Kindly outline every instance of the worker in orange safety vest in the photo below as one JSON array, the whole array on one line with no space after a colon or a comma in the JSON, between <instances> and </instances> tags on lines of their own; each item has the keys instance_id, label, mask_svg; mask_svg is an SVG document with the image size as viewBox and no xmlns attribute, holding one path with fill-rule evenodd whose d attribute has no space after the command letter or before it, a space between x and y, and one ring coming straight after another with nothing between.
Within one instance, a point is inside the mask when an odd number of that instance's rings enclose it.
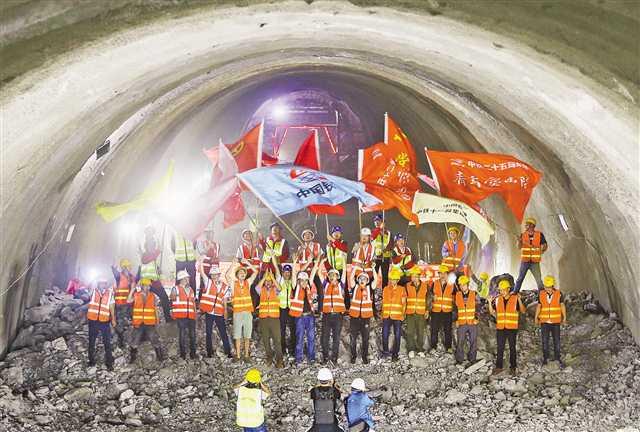
<instances>
[{"instance_id":1,"label":"worker in orange safety vest","mask_svg":"<svg viewBox=\"0 0 640 432\"><path fill-rule=\"evenodd\" d=\"M158 297L151 289L152 281L143 277L135 288L130 291L127 301L132 307L132 324L133 328L130 345L130 357L129 362L134 363L137 358L138 349L142 341L146 338L154 348L157 361L163 361L165 358L161 341L156 326L160 322L159 313L159 305L160 301Z\"/></svg>"},{"instance_id":2,"label":"worker in orange safety vest","mask_svg":"<svg viewBox=\"0 0 640 432\"><path fill-rule=\"evenodd\" d=\"M403 277L403 272L397 268L392 268L389 274L389 284L383 290L382 316L383 320L382 338L383 348L382 357L385 358L391 356L392 361L397 361L399 357L400 344L402 324L404 320L407 297L405 287L399 284L399 280ZM389 351L389 339L391 328L393 328L394 336L394 342L391 351Z\"/></svg>"},{"instance_id":3,"label":"worker in orange safety vest","mask_svg":"<svg viewBox=\"0 0 640 432\"><path fill-rule=\"evenodd\" d=\"M172 289L170 296L172 303L172 317L176 322L178 326L179 350L181 359L186 359L187 343L187 336L189 340L190 359L197 359L196 348L196 302L194 290L190 288L191 275L185 270L180 270L176 277L177 283Z\"/></svg>"},{"instance_id":4,"label":"worker in orange safety vest","mask_svg":"<svg viewBox=\"0 0 640 432\"><path fill-rule=\"evenodd\" d=\"M129 259L121 258L119 268L112 266L112 271L115 281L114 292L116 323L115 330L120 348L124 349L126 344L126 333L129 329L130 325L131 308L127 301L129 293L136 283L135 277L132 272L132 267Z\"/></svg>"},{"instance_id":5,"label":"worker in orange safety vest","mask_svg":"<svg viewBox=\"0 0 640 432\"><path fill-rule=\"evenodd\" d=\"M96 280L89 302L86 316L88 323L89 342L88 351L88 366L95 366L95 351L97 336L101 334L105 352L105 363L108 370L113 370L113 358L111 344L111 326L116 326L115 304L114 300L113 289L108 287L108 283L106 278L101 277Z\"/></svg>"},{"instance_id":6,"label":"worker in orange safety vest","mask_svg":"<svg viewBox=\"0 0 640 432\"><path fill-rule=\"evenodd\" d=\"M552 276L546 276L543 280L544 289L539 294L539 301L535 315L535 323L541 326L543 357L543 366L547 364L550 356L549 347L549 339L552 335L554 346L554 360L559 362L560 366L563 367L560 351L560 328L561 324L566 324L567 317L566 308L564 302L564 296L559 289L555 287L555 278Z\"/></svg>"},{"instance_id":7,"label":"worker in orange safety vest","mask_svg":"<svg viewBox=\"0 0 640 432\"><path fill-rule=\"evenodd\" d=\"M441 264L439 268L439 278L433 282L430 318L431 317L430 351L437 348L438 336L441 329L444 333L444 347L448 352L452 352L452 316L456 276L454 272L449 270L448 266Z\"/></svg>"},{"instance_id":8,"label":"worker in orange safety vest","mask_svg":"<svg viewBox=\"0 0 640 432\"><path fill-rule=\"evenodd\" d=\"M537 287L540 292L543 288L543 283L541 275L540 264L542 256L547 249L548 245L545 237L543 233L535 229L536 225L536 219L532 217L528 217L525 221L525 230L520 236L518 240L518 246L521 251L521 262L518 277L515 284L514 292L518 294L528 271L530 271L534 277Z\"/></svg>"},{"instance_id":9,"label":"worker in orange safety vest","mask_svg":"<svg viewBox=\"0 0 640 432\"><path fill-rule=\"evenodd\" d=\"M498 297L491 299L489 303L489 313L496 318L496 331L497 345L496 366L491 375L497 375L503 371L503 363L504 351L506 343L508 340L510 354L509 358L510 362L510 373L515 376L517 373L517 350L516 346L519 323L519 314L524 314L526 310L519 295L511 292L511 281L504 279L499 282L498 287L499 293Z\"/></svg>"}]
</instances>

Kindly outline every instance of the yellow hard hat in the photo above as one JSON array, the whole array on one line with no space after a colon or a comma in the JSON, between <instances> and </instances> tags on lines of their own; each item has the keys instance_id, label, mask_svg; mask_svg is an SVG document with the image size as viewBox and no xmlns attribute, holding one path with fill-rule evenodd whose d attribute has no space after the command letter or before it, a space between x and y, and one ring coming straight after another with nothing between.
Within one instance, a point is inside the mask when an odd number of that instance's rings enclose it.
<instances>
[{"instance_id":1,"label":"yellow hard hat","mask_svg":"<svg viewBox=\"0 0 640 432\"><path fill-rule=\"evenodd\" d=\"M422 270L418 265L414 266L410 269L410 273L411 275L415 275L419 276L422 274Z\"/></svg>"},{"instance_id":2,"label":"yellow hard hat","mask_svg":"<svg viewBox=\"0 0 640 432\"><path fill-rule=\"evenodd\" d=\"M553 276L549 275L543 279L543 285L546 287L553 287L555 284L555 279Z\"/></svg>"},{"instance_id":3,"label":"yellow hard hat","mask_svg":"<svg viewBox=\"0 0 640 432\"><path fill-rule=\"evenodd\" d=\"M481 272L479 276L480 279L485 281L488 280L489 277L488 273L484 272Z\"/></svg>"},{"instance_id":4,"label":"yellow hard hat","mask_svg":"<svg viewBox=\"0 0 640 432\"><path fill-rule=\"evenodd\" d=\"M125 258L124 258L120 260L120 267L122 268L126 268L124 267L130 268L131 266L131 264L129 260Z\"/></svg>"},{"instance_id":5,"label":"yellow hard hat","mask_svg":"<svg viewBox=\"0 0 640 432\"><path fill-rule=\"evenodd\" d=\"M396 268L394 268L390 271L389 275L389 279L399 280L402 276L403 275L402 271Z\"/></svg>"},{"instance_id":6,"label":"yellow hard hat","mask_svg":"<svg viewBox=\"0 0 640 432\"><path fill-rule=\"evenodd\" d=\"M447 231L450 232L454 231L459 234L460 233L460 229L458 227L454 226L450 227L449 227Z\"/></svg>"},{"instance_id":7,"label":"yellow hard hat","mask_svg":"<svg viewBox=\"0 0 640 432\"><path fill-rule=\"evenodd\" d=\"M140 284L143 285L151 285L151 280L147 278L144 278L140 280Z\"/></svg>"},{"instance_id":8,"label":"yellow hard hat","mask_svg":"<svg viewBox=\"0 0 640 432\"><path fill-rule=\"evenodd\" d=\"M504 279L500 281L498 285L498 288L502 290L503 289L509 289L511 288L511 284L509 281L509 280Z\"/></svg>"},{"instance_id":9,"label":"yellow hard hat","mask_svg":"<svg viewBox=\"0 0 640 432\"><path fill-rule=\"evenodd\" d=\"M458 282L461 286L462 285L468 284L470 280L469 279L466 275L462 275L458 278Z\"/></svg>"},{"instance_id":10,"label":"yellow hard hat","mask_svg":"<svg viewBox=\"0 0 640 432\"><path fill-rule=\"evenodd\" d=\"M443 264L441 264L438 269L440 273L448 273L449 271L449 267L447 265Z\"/></svg>"},{"instance_id":11,"label":"yellow hard hat","mask_svg":"<svg viewBox=\"0 0 640 432\"><path fill-rule=\"evenodd\" d=\"M536 225L537 223L536 219L532 217L527 217L525 221L525 224L531 224Z\"/></svg>"},{"instance_id":12,"label":"yellow hard hat","mask_svg":"<svg viewBox=\"0 0 640 432\"><path fill-rule=\"evenodd\" d=\"M248 371L245 376L246 381L253 384L257 384L261 382L261 375L260 371L254 368Z\"/></svg>"}]
</instances>

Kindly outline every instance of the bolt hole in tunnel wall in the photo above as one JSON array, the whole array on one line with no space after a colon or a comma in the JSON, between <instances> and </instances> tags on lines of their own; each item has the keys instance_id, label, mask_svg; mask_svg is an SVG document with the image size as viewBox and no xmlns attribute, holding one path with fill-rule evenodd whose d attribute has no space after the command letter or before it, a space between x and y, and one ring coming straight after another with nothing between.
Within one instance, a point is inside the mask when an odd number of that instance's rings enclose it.
<instances>
[{"instance_id":1,"label":"bolt hole in tunnel wall","mask_svg":"<svg viewBox=\"0 0 640 432\"><path fill-rule=\"evenodd\" d=\"M556 274L564 290L592 290L606 307L619 313L637 337L639 333L638 254L638 131L636 106L557 60L534 51L510 39L443 18L379 9L374 13L340 2L289 3L260 5L248 9L203 9L175 20L155 22L105 38L12 82L3 92L3 151L2 280L5 288L28 263L31 244L50 244L34 266L31 277L3 290L0 351L6 351L24 306L35 303L43 289L53 282L64 286L67 278L80 269L111 264L121 254L135 255L133 242L121 242L114 230L99 220L92 206L99 201L123 201L137 194L149 181L162 175L170 159L175 159L178 186L201 182L209 165L201 150L216 144L219 138L231 143L262 113L269 101L304 94L337 110L345 129L338 131L338 159L327 150L322 157L330 172L355 177L355 150L382 139L383 113L389 111L415 144L421 168L425 169L423 146L438 150L509 153L544 172L543 180L534 193L527 212L537 217L551 244L543 263L543 272ZM518 261L514 235L521 229L500 200L491 198L482 205L499 226L492 244L496 256L488 270L516 272ZM444 238L435 224L417 229L421 239L437 244ZM234 249L240 226L218 233L228 255ZM110 137L110 152L96 161L94 151ZM334 221L349 225L348 239L355 239L354 218ZM297 228L309 222L302 215L287 219ZM390 224L396 230L405 223L392 211ZM557 215L564 214L569 230L563 228ZM76 225L70 241L66 241L69 225Z\"/></svg>"}]
</instances>

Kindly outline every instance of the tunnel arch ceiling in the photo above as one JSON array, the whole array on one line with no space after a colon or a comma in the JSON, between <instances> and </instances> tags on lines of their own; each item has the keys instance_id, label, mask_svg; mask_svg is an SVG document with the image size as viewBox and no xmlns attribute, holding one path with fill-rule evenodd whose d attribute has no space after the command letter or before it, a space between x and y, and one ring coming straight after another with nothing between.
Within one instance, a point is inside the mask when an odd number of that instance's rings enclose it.
<instances>
[{"instance_id":1,"label":"tunnel arch ceiling","mask_svg":"<svg viewBox=\"0 0 640 432\"><path fill-rule=\"evenodd\" d=\"M215 94L240 87L238 83L299 68L352 71L392 83L441 107L469 131L481 146L472 150L510 153L542 169L546 176L534 195L528 211L543 220L542 227L553 240L545 271L559 271L561 284L568 288L591 289L604 304L619 312L638 338L638 230L637 211L638 187L637 108L568 67L505 38L445 19L379 9L375 15L342 3L325 2L308 6L293 2L278 6L268 5L247 9L205 10L183 19L157 23L107 39L14 81L3 93L4 116L12 121L3 128L4 172L2 284L6 287L28 260L29 246L49 242L60 251L69 247L69 255L98 246L96 221L91 215L94 198L109 199L106 182L98 181L101 170L128 173L181 118ZM0 300L3 312L0 347L2 352L15 329L22 307L35 301L52 276L58 254L48 250L36 265L28 283L20 283ZM98 145L127 119L146 106L145 116L115 147L111 155L96 162L90 156ZM557 213L571 215L571 232L564 234L549 216ZM77 222L79 230L71 245L64 246L62 226ZM114 176L107 182L110 190L125 190L127 175ZM513 225L501 210L494 217L505 226ZM414 125L403 123L403 114L397 119L412 138ZM513 250L511 238L498 236L497 241ZM513 258L496 266L513 271ZM445 148L463 151L452 141ZM164 157L172 152L168 144Z\"/></svg>"}]
</instances>

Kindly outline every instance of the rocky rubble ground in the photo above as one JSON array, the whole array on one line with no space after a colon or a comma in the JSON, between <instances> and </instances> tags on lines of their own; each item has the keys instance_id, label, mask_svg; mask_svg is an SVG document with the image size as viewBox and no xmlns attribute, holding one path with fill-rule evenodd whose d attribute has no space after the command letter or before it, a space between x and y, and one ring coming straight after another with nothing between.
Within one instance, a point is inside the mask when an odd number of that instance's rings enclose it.
<instances>
[{"instance_id":1,"label":"rocky rubble ground","mask_svg":"<svg viewBox=\"0 0 640 432\"><path fill-rule=\"evenodd\" d=\"M348 364L348 332L343 328L342 357L333 369L339 383L345 391L354 377L363 377L377 403L373 411L380 431L443 431L508 429L512 431L638 431L640 427L640 348L613 314L605 314L586 294L568 295L569 324L563 330L564 369L554 362L541 367L539 330L532 325L533 297L527 298L529 316L519 336L519 375L490 377L495 349L494 330L487 316L482 317L479 337L480 361L474 365L456 365L451 354L437 350L423 357L408 358L403 347L400 361L396 363L377 360L381 333L376 322L372 330L371 365ZM84 320L84 305L53 288L44 294L40 305L26 311L23 328L0 367L0 430L13 431L235 431L233 386L241 381L249 365L231 362L220 353L217 358L184 362L177 357L176 333L174 324L161 324L161 335L167 343L170 359L160 364L148 343L142 350L136 365L127 365L127 352L115 347L116 369L109 373L104 366L86 367L87 327ZM255 364L264 371L265 383L275 392L266 405L269 431L303 431L308 427L312 413L306 390L314 383L318 365L288 366L283 371L264 367L262 347L255 341ZM198 330L200 353L204 352L204 329L202 321Z\"/></svg>"}]
</instances>

